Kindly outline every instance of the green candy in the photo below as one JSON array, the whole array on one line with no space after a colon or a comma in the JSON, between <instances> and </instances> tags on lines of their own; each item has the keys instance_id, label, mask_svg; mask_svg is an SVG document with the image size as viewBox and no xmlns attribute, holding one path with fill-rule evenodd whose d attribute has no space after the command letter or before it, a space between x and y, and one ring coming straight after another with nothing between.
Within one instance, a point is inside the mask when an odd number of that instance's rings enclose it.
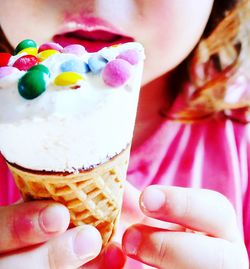
<instances>
[{"instance_id":1,"label":"green candy","mask_svg":"<svg viewBox=\"0 0 250 269\"><path fill-rule=\"evenodd\" d=\"M45 73L38 70L34 70L26 73L25 74L23 77L21 77L18 83L18 90L21 96L24 98L29 100L34 99L42 94L46 89L46 75Z\"/></svg>"},{"instance_id":2,"label":"green candy","mask_svg":"<svg viewBox=\"0 0 250 269\"><path fill-rule=\"evenodd\" d=\"M14 51L14 55L18 54L18 53L24 49L29 48L37 48L37 45L35 41L28 39L21 41L17 46Z\"/></svg>"},{"instance_id":3,"label":"green candy","mask_svg":"<svg viewBox=\"0 0 250 269\"><path fill-rule=\"evenodd\" d=\"M48 68L44 65L40 64L36 65L35 65L28 70L28 72L37 70L38 71L42 72L43 73L44 73L50 77L50 72Z\"/></svg>"}]
</instances>

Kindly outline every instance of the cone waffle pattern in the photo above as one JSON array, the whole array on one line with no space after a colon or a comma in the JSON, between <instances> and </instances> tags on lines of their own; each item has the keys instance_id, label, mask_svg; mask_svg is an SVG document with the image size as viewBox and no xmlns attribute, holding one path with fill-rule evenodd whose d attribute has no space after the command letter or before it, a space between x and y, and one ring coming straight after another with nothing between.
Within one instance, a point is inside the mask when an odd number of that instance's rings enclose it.
<instances>
[{"instance_id":1,"label":"cone waffle pattern","mask_svg":"<svg viewBox=\"0 0 250 269\"><path fill-rule=\"evenodd\" d=\"M95 226L101 233L103 240L103 245L106 245L110 240L115 232L121 208L123 192L127 169L129 154L129 148L124 151L112 159L88 171L77 173L64 174L32 171L18 168L14 165L8 164L16 183L22 194L25 200L44 199L53 199L67 206L70 212L71 218L71 224L76 226L86 224Z\"/></svg>"}]
</instances>

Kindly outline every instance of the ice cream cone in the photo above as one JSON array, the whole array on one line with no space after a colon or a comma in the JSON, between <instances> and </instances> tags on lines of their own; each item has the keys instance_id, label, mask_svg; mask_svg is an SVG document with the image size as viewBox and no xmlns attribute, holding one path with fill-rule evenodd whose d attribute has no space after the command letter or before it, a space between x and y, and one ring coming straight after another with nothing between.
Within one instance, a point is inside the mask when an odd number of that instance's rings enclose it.
<instances>
[{"instance_id":1,"label":"ice cream cone","mask_svg":"<svg viewBox=\"0 0 250 269\"><path fill-rule=\"evenodd\" d=\"M132 140L144 60L144 51L141 45L133 42L104 48L95 53L89 53L81 45L74 45L63 48L57 43L45 43L38 48L34 40L24 40L15 49L16 54L10 57L8 65L0 69L0 150L7 162L16 182L25 200L52 199L67 206L70 212L72 226L87 224L95 226L100 232L103 238L103 245L110 241L115 232L121 209L124 181L126 177L130 145ZM33 66L26 65L28 58Z\"/></svg>"},{"instance_id":2,"label":"ice cream cone","mask_svg":"<svg viewBox=\"0 0 250 269\"><path fill-rule=\"evenodd\" d=\"M16 183L22 194L24 200L43 199L52 199L64 204L69 209L71 217L71 223L75 226L85 224L93 225L99 230L102 236L104 246L110 240L115 232L120 213L129 155L129 148L128 148L110 160L103 164L101 164L94 168L89 170L81 171L78 173L52 173L25 169L9 163L8 164Z\"/></svg>"}]
</instances>

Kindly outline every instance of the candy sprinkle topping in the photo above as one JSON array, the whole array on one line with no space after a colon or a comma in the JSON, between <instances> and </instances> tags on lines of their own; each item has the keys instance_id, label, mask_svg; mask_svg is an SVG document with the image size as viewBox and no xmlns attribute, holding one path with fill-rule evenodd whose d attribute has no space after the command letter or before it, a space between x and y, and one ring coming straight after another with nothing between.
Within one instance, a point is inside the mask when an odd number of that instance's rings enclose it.
<instances>
[{"instance_id":1,"label":"candy sprinkle topping","mask_svg":"<svg viewBox=\"0 0 250 269\"><path fill-rule=\"evenodd\" d=\"M30 39L25 39L27 40L24 40L18 44L14 51L14 55L18 54L21 51L28 48L37 48L37 46L36 42Z\"/></svg>"},{"instance_id":2,"label":"candy sprinkle topping","mask_svg":"<svg viewBox=\"0 0 250 269\"><path fill-rule=\"evenodd\" d=\"M106 65L108 61L104 58L103 57L98 55L93 55L95 56L90 57L88 61L88 64L91 71L95 74L97 74L101 72L102 70Z\"/></svg>"},{"instance_id":3,"label":"candy sprinkle topping","mask_svg":"<svg viewBox=\"0 0 250 269\"><path fill-rule=\"evenodd\" d=\"M63 72L55 78L54 83L55 85L60 86L68 86L76 84L79 81L84 79L83 76L75 72Z\"/></svg>"},{"instance_id":4,"label":"candy sprinkle topping","mask_svg":"<svg viewBox=\"0 0 250 269\"><path fill-rule=\"evenodd\" d=\"M7 66L12 55L8 53L0 53L0 67Z\"/></svg>"},{"instance_id":5,"label":"candy sprinkle topping","mask_svg":"<svg viewBox=\"0 0 250 269\"><path fill-rule=\"evenodd\" d=\"M38 64L38 60L35 56L31 55L25 55L19 58L14 62L13 67L15 67L19 69L21 71L26 71L32 67L33 66L37 64Z\"/></svg>"},{"instance_id":6,"label":"candy sprinkle topping","mask_svg":"<svg viewBox=\"0 0 250 269\"><path fill-rule=\"evenodd\" d=\"M131 71L132 65L126 61L122 59L116 59L109 62L104 69L102 74L104 82L109 86L114 87L118 87L123 85L128 80L131 75Z\"/></svg>"},{"instance_id":7,"label":"candy sprinkle topping","mask_svg":"<svg viewBox=\"0 0 250 269\"><path fill-rule=\"evenodd\" d=\"M19 52L18 53L18 54L25 53L30 55L37 56L38 51L37 48L33 47L29 47L31 48L26 48L22 50Z\"/></svg>"},{"instance_id":8,"label":"candy sprinkle topping","mask_svg":"<svg viewBox=\"0 0 250 269\"><path fill-rule=\"evenodd\" d=\"M88 67L87 63L81 61L76 59L71 59L66 61L61 64L60 68L62 72L71 72L69 71L80 73L86 73L90 71L89 67Z\"/></svg>"},{"instance_id":9,"label":"candy sprinkle topping","mask_svg":"<svg viewBox=\"0 0 250 269\"><path fill-rule=\"evenodd\" d=\"M139 60L139 56L138 52L134 49L128 49L117 56L117 59L122 59L128 61L131 65L135 65L138 64Z\"/></svg>"},{"instance_id":10,"label":"candy sprinkle topping","mask_svg":"<svg viewBox=\"0 0 250 269\"><path fill-rule=\"evenodd\" d=\"M65 47L63 51L64 53L68 53L73 54L79 56L84 55L82 54L86 53L86 49L81 45L77 44L71 44L73 45L69 45Z\"/></svg>"},{"instance_id":11,"label":"candy sprinkle topping","mask_svg":"<svg viewBox=\"0 0 250 269\"><path fill-rule=\"evenodd\" d=\"M35 98L41 95L46 89L46 75L45 73L38 70L28 71L23 77L22 76L18 83L18 90L21 96L26 99L30 100Z\"/></svg>"},{"instance_id":12,"label":"candy sprinkle topping","mask_svg":"<svg viewBox=\"0 0 250 269\"><path fill-rule=\"evenodd\" d=\"M60 44L52 42L49 42L45 43L40 46L38 51L39 53L46 50L57 50L59 52L63 52L63 48Z\"/></svg>"},{"instance_id":13,"label":"candy sprinkle topping","mask_svg":"<svg viewBox=\"0 0 250 269\"><path fill-rule=\"evenodd\" d=\"M69 45L63 48L60 44L52 42L47 42L38 47L34 40L26 39L19 43L15 50L14 55L7 53L0 53L0 79L7 77L4 82L12 81L10 76L14 74L13 79L20 78L18 82L18 91L21 96L28 100L35 99L46 91L47 87L51 91L57 91L60 87L64 90L77 90L82 88L89 83L94 83L93 87L97 89L105 89L122 87L130 78L135 66L139 63L143 56L140 47L117 45L101 49L100 51L93 53L89 53L82 45L76 44ZM103 82L105 83L107 87L103 87Z\"/></svg>"},{"instance_id":14,"label":"candy sprinkle topping","mask_svg":"<svg viewBox=\"0 0 250 269\"><path fill-rule=\"evenodd\" d=\"M27 71L30 71L28 72L37 70L44 73L50 77L50 72L48 68L44 65L40 64L36 65L32 67Z\"/></svg>"},{"instance_id":15,"label":"candy sprinkle topping","mask_svg":"<svg viewBox=\"0 0 250 269\"><path fill-rule=\"evenodd\" d=\"M38 56L39 61L41 62L45 60L51 56L55 54L56 54L60 53L58 51L53 49L48 49L50 50L45 50L39 53Z\"/></svg>"}]
</instances>

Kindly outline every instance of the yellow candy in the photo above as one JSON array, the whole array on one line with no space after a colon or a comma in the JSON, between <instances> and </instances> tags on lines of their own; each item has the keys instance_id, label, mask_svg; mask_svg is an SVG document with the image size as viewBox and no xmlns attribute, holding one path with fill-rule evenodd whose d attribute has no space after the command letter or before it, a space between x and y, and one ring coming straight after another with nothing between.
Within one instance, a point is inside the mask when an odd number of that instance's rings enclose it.
<instances>
[{"instance_id":1,"label":"yellow candy","mask_svg":"<svg viewBox=\"0 0 250 269\"><path fill-rule=\"evenodd\" d=\"M79 80L83 80L84 78L83 76L75 72L63 72L56 77L54 81L54 84L60 86L67 86L76 84Z\"/></svg>"},{"instance_id":2,"label":"yellow candy","mask_svg":"<svg viewBox=\"0 0 250 269\"><path fill-rule=\"evenodd\" d=\"M19 54L23 53L27 53L29 55L37 56L38 50L37 48L33 47L28 47L30 48L26 48L17 53Z\"/></svg>"},{"instance_id":3,"label":"yellow candy","mask_svg":"<svg viewBox=\"0 0 250 269\"><path fill-rule=\"evenodd\" d=\"M117 43L119 44L114 44L109 47L114 48L121 46L121 43Z\"/></svg>"},{"instance_id":4,"label":"yellow candy","mask_svg":"<svg viewBox=\"0 0 250 269\"><path fill-rule=\"evenodd\" d=\"M59 54L60 53L56 50L50 49L49 50L45 50L39 53L37 57L38 57L39 61L41 62L45 60L51 56L55 54Z\"/></svg>"}]
</instances>

